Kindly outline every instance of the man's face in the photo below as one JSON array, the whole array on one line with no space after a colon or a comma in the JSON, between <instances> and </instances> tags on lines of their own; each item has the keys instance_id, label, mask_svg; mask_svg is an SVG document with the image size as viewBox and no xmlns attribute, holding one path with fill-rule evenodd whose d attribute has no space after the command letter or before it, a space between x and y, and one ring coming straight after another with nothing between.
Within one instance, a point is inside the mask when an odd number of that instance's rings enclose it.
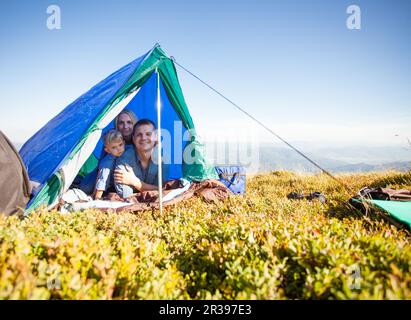
<instances>
[{"instance_id":1,"label":"man's face","mask_svg":"<svg viewBox=\"0 0 411 320\"><path fill-rule=\"evenodd\" d=\"M115 141L110 142L106 147L105 145L105 151L110 154L116 157L118 157L122 155L125 149L125 144L122 138L121 140Z\"/></svg>"},{"instance_id":2,"label":"man's face","mask_svg":"<svg viewBox=\"0 0 411 320\"><path fill-rule=\"evenodd\" d=\"M133 131L133 122L129 115L125 113L121 113L119 117L117 123L117 130L121 132L124 138L125 137L126 138L131 136Z\"/></svg>"},{"instance_id":3,"label":"man's face","mask_svg":"<svg viewBox=\"0 0 411 320\"><path fill-rule=\"evenodd\" d=\"M138 151L150 151L154 148L157 137L156 138L155 128L150 124L144 124L137 127L133 135L133 142L136 147Z\"/></svg>"}]
</instances>

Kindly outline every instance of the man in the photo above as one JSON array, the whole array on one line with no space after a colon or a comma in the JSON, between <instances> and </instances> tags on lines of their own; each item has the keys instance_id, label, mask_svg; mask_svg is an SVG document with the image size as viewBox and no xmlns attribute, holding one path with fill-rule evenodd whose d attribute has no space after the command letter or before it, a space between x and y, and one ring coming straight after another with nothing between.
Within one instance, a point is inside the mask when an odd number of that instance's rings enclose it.
<instances>
[{"instance_id":1,"label":"man","mask_svg":"<svg viewBox=\"0 0 411 320\"><path fill-rule=\"evenodd\" d=\"M153 163L153 152L156 145L157 138L155 125L150 119L140 119L134 126L132 138L134 147L127 150L117 159L114 175L115 187L116 191L121 197L126 198L138 191L158 190L158 164ZM169 169L168 165L162 164L162 179L163 183L167 182Z\"/></svg>"}]
</instances>

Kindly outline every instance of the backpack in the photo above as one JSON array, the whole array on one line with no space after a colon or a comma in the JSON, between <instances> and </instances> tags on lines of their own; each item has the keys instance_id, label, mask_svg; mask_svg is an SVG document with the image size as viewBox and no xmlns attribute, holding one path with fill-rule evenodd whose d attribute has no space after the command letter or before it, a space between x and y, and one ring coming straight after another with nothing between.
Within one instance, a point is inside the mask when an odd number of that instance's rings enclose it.
<instances>
[{"instance_id":1,"label":"backpack","mask_svg":"<svg viewBox=\"0 0 411 320\"><path fill-rule=\"evenodd\" d=\"M363 197L372 199L377 200L385 200L406 201L411 201L411 190L403 189L395 190L397 189L387 188L374 188L364 187L359 191L358 195Z\"/></svg>"},{"instance_id":2,"label":"backpack","mask_svg":"<svg viewBox=\"0 0 411 320\"><path fill-rule=\"evenodd\" d=\"M218 166L215 168L219 177L219 181L221 182L235 194L244 194L246 187L246 172L244 167L240 166Z\"/></svg>"}]
</instances>

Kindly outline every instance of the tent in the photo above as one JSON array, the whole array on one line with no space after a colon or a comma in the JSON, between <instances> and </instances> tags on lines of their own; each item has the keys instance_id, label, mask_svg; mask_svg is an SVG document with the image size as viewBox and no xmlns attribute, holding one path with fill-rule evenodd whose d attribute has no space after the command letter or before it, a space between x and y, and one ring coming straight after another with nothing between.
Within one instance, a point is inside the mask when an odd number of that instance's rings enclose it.
<instances>
[{"instance_id":1,"label":"tent","mask_svg":"<svg viewBox=\"0 0 411 320\"><path fill-rule=\"evenodd\" d=\"M103 148L101 136L108 130L114 127L114 119L125 108L132 110L140 118L149 118L157 125L157 96L158 88L161 104L161 130L169 132L173 140L167 154L163 148L163 154L171 159L170 168L170 178L185 178L194 181L202 181L208 179L218 179L215 169L205 159L204 148L199 139L180 86L173 60L156 44L151 50L107 77L61 111L24 144L20 150L20 154L26 166L30 180L34 186L31 199L26 208L26 214L42 205L50 208L57 204L60 196L68 189L78 174L83 176L96 169ZM190 155L196 161L186 161L186 153Z\"/></svg>"},{"instance_id":2,"label":"tent","mask_svg":"<svg viewBox=\"0 0 411 320\"><path fill-rule=\"evenodd\" d=\"M29 200L30 192L31 188L25 167L22 160L19 155L19 154L12 144L0 130L0 210L0 214L10 215L23 213L22 212Z\"/></svg>"}]
</instances>

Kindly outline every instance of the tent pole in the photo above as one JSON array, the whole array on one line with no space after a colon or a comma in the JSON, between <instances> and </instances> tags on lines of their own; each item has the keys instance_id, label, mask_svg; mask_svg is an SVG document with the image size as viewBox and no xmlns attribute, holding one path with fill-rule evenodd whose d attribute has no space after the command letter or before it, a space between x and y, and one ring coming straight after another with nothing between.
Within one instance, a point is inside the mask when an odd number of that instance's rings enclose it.
<instances>
[{"instance_id":1,"label":"tent pole","mask_svg":"<svg viewBox=\"0 0 411 320\"><path fill-rule=\"evenodd\" d=\"M157 121L158 125L157 132L158 145L157 143L158 149L158 178L159 196L160 214L162 214L163 210L162 189L162 159L161 152L162 148L161 141L161 110L160 89L160 76L158 72L158 69L156 67L157 81Z\"/></svg>"}]
</instances>

